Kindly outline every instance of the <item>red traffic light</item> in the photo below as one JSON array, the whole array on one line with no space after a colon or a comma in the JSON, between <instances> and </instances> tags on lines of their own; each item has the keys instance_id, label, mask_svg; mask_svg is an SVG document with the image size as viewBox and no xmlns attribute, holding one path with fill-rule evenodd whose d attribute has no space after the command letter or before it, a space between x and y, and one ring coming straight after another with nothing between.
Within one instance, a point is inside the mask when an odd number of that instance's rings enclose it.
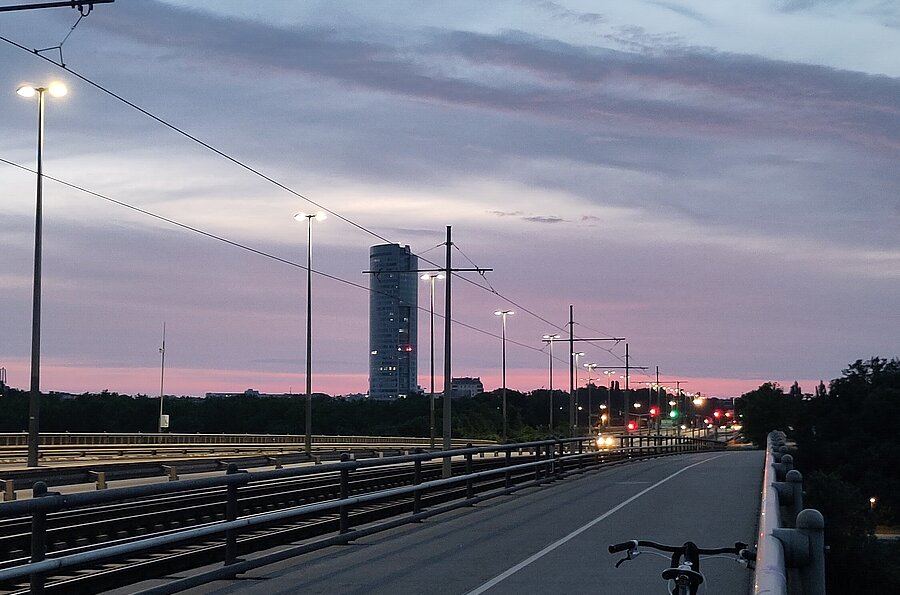
<instances>
[{"instance_id":1,"label":"red traffic light","mask_svg":"<svg viewBox=\"0 0 900 595\"><path fill-rule=\"evenodd\" d=\"M722 414L721 410L715 410L713 414L714 417L717 418L721 417Z\"/></svg>"},{"instance_id":2,"label":"red traffic light","mask_svg":"<svg viewBox=\"0 0 900 595\"><path fill-rule=\"evenodd\" d=\"M658 409L654 406L655 407L651 407L649 411L649 414L654 417L658 415Z\"/></svg>"},{"instance_id":3,"label":"red traffic light","mask_svg":"<svg viewBox=\"0 0 900 595\"><path fill-rule=\"evenodd\" d=\"M627 424L627 430L629 431L633 431L635 430L637 426L635 422L631 421Z\"/></svg>"}]
</instances>

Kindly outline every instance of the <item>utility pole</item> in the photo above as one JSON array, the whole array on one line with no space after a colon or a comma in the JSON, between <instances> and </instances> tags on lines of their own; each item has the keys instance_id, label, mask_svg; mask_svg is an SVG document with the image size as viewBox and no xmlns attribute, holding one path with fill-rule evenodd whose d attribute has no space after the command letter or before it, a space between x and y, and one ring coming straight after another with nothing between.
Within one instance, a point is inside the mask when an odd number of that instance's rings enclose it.
<instances>
[{"instance_id":1,"label":"utility pole","mask_svg":"<svg viewBox=\"0 0 900 595\"><path fill-rule=\"evenodd\" d=\"M451 254L452 243L451 236L451 226L447 225L446 230L446 258L444 275L446 279L445 290L444 371L443 418L443 438L442 449L447 452L451 447L451 434L452 430L451 419L452 374L451 365L451 283L452 279ZM442 464L442 478L449 478L452 474L450 457L444 457Z\"/></svg>"},{"instance_id":2,"label":"utility pole","mask_svg":"<svg viewBox=\"0 0 900 595\"><path fill-rule=\"evenodd\" d=\"M570 304L569 311L569 336L568 340L569 344L570 389L569 394L569 419L570 437L575 437L576 433L575 398L575 357L574 342L580 342L614 341L617 343L626 339L619 337L589 338L574 338L574 307Z\"/></svg>"}]
</instances>

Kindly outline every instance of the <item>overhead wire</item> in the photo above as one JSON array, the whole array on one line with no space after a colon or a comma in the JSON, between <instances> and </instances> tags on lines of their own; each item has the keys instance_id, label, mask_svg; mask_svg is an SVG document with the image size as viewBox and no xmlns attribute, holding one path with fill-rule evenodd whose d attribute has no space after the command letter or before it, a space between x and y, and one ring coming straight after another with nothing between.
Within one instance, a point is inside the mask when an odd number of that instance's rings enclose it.
<instances>
[{"instance_id":1,"label":"overhead wire","mask_svg":"<svg viewBox=\"0 0 900 595\"><path fill-rule=\"evenodd\" d=\"M231 155L131 101L126 98L63 64L61 59L60 64L39 53L41 50L31 49L1 34L0 40L50 63L88 85L126 105L158 123L232 163L361 231L387 243L393 243L390 239L297 191L267 174ZM482 273L488 288L464 276L458 276L459 279L494 295L527 314L557 330L566 332L565 328L554 323L506 295L496 290ZM72 185L72 187L101 197L121 205L210 237L237 246L241 244L142 210L132 206ZM496 338L494 333L454 320L453 322L462 326ZM320 275L368 289L364 286L323 273L319 271L313 271ZM421 256L429 251L444 244L439 244L418 256L431 265L440 268L441 265ZM539 348L507 339L514 344L541 352ZM458 251L476 268L480 268L454 243ZM248 249L262 255L267 254L248 247ZM286 263L301 266L284 259L279 259ZM54 180L64 184L70 185L60 180ZM2 161L18 166L8 161Z\"/></svg>"},{"instance_id":2,"label":"overhead wire","mask_svg":"<svg viewBox=\"0 0 900 595\"><path fill-rule=\"evenodd\" d=\"M393 295L375 290L362 284L327 273L253 247L204 230L199 228L130 204L47 174L43 173L43 178L127 209L231 246L277 262L308 271L324 278L372 293L378 293L393 298ZM453 323L473 331L495 338L500 340L501 336L456 319L450 319ZM35 170L1 157L0 162L37 175ZM508 342L540 352L539 348L506 338ZM419 311L428 313L431 311L423 306L416 306ZM441 313L435 313L438 318L445 318Z\"/></svg>"}]
</instances>

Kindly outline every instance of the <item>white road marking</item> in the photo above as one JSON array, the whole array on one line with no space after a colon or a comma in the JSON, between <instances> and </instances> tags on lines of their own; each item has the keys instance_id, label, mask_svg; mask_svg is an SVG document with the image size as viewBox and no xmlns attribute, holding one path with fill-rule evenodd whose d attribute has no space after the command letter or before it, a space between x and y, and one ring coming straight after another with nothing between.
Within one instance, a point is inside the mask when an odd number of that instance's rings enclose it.
<instances>
[{"instance_id":1,"label":"white road marking","mask_svg":"<svg viewBox=\"0 0 900 595\"><path fill-rule=\"evenodd\" d=\"M680 474L692 468L725 455L718 455L687 466L675 472L656 483L646 488L564 537L552 543L543 549L466 594L467 595L479 595L490 589L507 578L561 546L642 496Z\"/></svg>"}]
</instances>

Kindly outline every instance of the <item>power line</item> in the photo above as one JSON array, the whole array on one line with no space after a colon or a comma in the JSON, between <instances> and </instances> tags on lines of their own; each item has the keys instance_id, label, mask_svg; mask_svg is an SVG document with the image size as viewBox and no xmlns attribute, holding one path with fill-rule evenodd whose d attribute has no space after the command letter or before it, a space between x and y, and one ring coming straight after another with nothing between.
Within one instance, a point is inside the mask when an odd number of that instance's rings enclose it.
<instances>
[{"instance_id":1,"label":"power line","mask_svg":"<svg viewBox=\"0 0 900 595\"><path fill-rule=\"evenodd\" d=\"M21 50L34 55L52 64L99 91L121 102L156 122L194 142L206 149L298 198L332 215L338 219L386 243L395 243L382 235L358 223L323 205L248 164L160 117L115 92L60 63L59 64L40 54L38 50L32 50L0 34L1 40ZM154 214L62 181L53 179L58 182L99 197L109 201L220 241L305 269L302 265L271 255L226 239ZM562 326L557 325L511 298L499 292L486 280L488 288L466 277L459 277L464 281L496 296L525 313L557 330L566 331ZM361 285L317 271L312 271L319 275L368 290ZM458 321L452 321L460 325L493 337L500 338L492 333ZM511 343L537 351L542 351L538 348L508 339ZM418 254L416 255L424 261L436 267L440 265ZM595 346L606 351L620 359L608 349ZM16 164L3 160L4 162L21 167ZM472 261L460 250L467 260Z\"/></svg>"},{"instance_id":2,"label":"power line","mask_svg":"<svg viewBox=\"0 0 900 595\"><path fill-rule=\"evenodd\" d=\"M394 297L387 293L376 291L364 285L315 269L310 269L302 264L293 261L224 237L141 208L43 173L44 178L81 192L152 218L231 246L277 262L303 270L308 270L317 275L371 293L378 293L390 297ZM453 318L452 323L499 340L501 336ZM38 172L27 167L0 157L1 162L33 174ZM541 352L539 348L508 339L507 341L528 349ZM417 310L424 312L430 311L422 306L417 306ZM435 313L440 318L444 318L440 313Z\"/></svg>"}]
</instances>

